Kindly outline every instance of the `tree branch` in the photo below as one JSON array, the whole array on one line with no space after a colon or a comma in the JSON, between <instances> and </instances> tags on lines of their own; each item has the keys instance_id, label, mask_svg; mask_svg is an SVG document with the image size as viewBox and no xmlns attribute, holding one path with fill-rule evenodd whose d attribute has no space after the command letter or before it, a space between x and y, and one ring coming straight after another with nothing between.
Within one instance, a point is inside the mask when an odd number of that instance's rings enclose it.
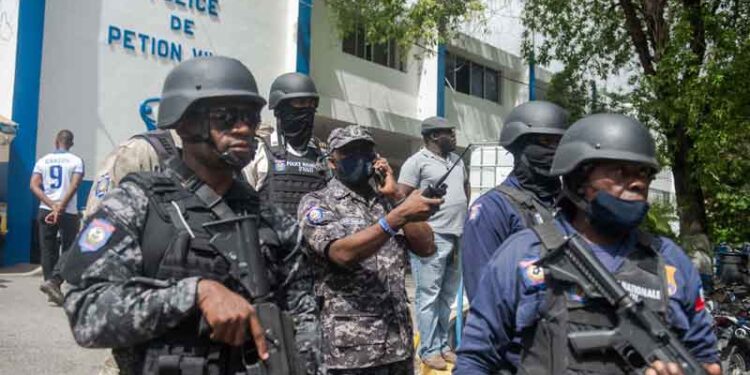
<instances>
[{"instance_id":1,"label":"tree branch","mask_svg":"<svg viewBox=\"0 0 750 375\"><path fill-rule=\"evenodd\" d=\"M635 7L631 0L620 0L620 5L624 12L626 20L626 27L639 58L642 67L647 75L655 75L656 72L653 66L653 58L650 52L647 38L642 28L642 23L636 13Z\"/></svg>"},{"instance_id":2,"label":"tree branch","mask_svg":"<svg viewBox=\"0 0 750 375\"><path fill-rule=\"evenodd\" d=\"M705 31L705 24L702 15L702 7L701 0L683 0L682 2L688 13L688 20L691 26L692 32L690 43L691 50L695 56L697 65L701 65L704 59L706 50Z\"/></svg>"},{"instance_id":3,"label":"tree branch","mask_svg":"<svg viewBox=\"0 0 750 375\"><path fill-rule=\"evenodd\" d=\"M654 61L658 63L661 59L662 53L668 43L669 35L669 29L665 17L666 0L645 0L645 4L644 19L647 26L654 53Z\"/></svg>"}]
</instances>

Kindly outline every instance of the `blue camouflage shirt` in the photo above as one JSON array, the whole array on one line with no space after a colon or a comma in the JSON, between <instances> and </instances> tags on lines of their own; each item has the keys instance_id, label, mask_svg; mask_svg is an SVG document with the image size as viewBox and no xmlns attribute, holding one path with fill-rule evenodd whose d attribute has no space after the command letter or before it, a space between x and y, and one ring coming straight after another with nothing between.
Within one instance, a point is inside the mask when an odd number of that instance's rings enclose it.
<instances>
[{"instance_id":1,"label":"blue camouflage shirt","mask_svg":"<svg viewBox=\"0 0 750 375\"><path fill-rule=\"evenodd\" d=\"M464 331L462 343L459 349L455 373L466 374L482 374L491 373L497 369L517 366L521 358L508 350L512 343L520 344L520 333L523 328L535 325L539 315L539 307L544 298L544 277L528 277L527 267L540 257L541 242L532 230L526 229L511 236L496 252L482 274L480 281L482 285L472 301L470 313ZM662 237L659 251L664 259L668 285L670 292L668 320L670 324L685 330L681 340L700 363L719 363L716 338L712 330L712 318L704 308L700 276L682 249L670 240ZM625 256L634 248L637 238L635 233L619 243L608 246L589 245L599 260L613 273L624 263ZM575 232L569 223L561 219L558 223L568 235Z\"/></svg>"}]
</instances>

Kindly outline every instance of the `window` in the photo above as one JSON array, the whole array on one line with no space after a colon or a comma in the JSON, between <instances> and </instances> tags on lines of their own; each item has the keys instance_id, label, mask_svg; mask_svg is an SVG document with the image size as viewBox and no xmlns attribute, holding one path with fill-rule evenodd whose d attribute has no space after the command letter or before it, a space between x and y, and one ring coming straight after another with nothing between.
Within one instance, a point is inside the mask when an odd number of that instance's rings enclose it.
<instances>
[{"instance_id":1,"label":"window","mask_svg":"<svg viewBox=\"0 0 750 375\"><path fill-rule=\"evenodd\" d=\"M484 66L471 62L471 87L470 91L472 96L476 96L481 98L484 97Z\"/></svg>"},{"instance_id":2,"label":"window","mask_svg":"<svg viewBox=\"0 0 750 375\"><path fill-rule=\"evenodd\" d=\"M446 66L445 71L446 82L449 87L455 88L455 79L456 63L455 56L446 53L445 62Z\"/></svg>"},{"instance_id":3,"label":"window","mask_svg":"<svg viewBox=\"0 0 750 375\"><path fill-rule=\"evenodd\" d=\"M500 146L486 146L480 146L472 150L470 161L470 169L471 201L502 183L512 171L513 167L513 156Z\"/></svg>"},{"instance_id":4,"label":"window","mask_svg":"<svg viewBox=\"0 0 750 375\"><path fill-rule=\"evenodd\" d=\"M405 72L406 68L405 58L402 55L397 43L393 40L380 44L367 43L364 28L358 28L356 32L350 34L343 39L342 46L343 52L353 55L371 62Z\"/></svg>"},{"instance_id":5,"label":"window","mask_svg":"<svg viewBox=\"0 0 750 375\"><path fill-rule=\"evenodd\" d=\"M485 68L484 77L484 98L495 102L500 103L500 100L498 82L499 81L498 72L494 70L489 68Z\"/></svg>"},{"instance_id":6,"label":"window","mask_svg":"<svg viewBox=\"0 0 750 375\"><path fill-rule=\"evenodd\" d=\"M474 62L448 52L446 52L445 63L446 84L456 91L498 103L502 103L501 90L501 79L500 72L496 70Z\"/></svg>"},{"instance_id":7,"label":"window","mask_svg":"<svg viewBox=\"0 0 750 375\"><path fill-rule=\"evenodd\" d=\"M470 94L470 62L460 57L456 57L455 64L456 65L454 70L455 72L455 90L466 94Z\"/></svg>"}]
</instances>

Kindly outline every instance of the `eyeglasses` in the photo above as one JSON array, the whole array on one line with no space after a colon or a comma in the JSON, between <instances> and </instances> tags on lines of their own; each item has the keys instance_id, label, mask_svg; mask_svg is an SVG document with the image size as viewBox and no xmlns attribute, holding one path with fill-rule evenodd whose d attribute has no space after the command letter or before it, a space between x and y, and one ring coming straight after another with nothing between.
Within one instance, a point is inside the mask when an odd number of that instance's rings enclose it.
<instances>
[{"instance_id":1,"label":"eyeglasses","mask_svg":"<svg viewBox=\"0 0 750 375\"><path fill-rule=\"evenodd\" d=\"M193 110L199 115L207 116L210 126L214 129L221 132L227 132L232 130L237 123L243 123L253 128L257 127L261 120L259 109L254 107L206 107Z\"/></svg>"}]
</instances>

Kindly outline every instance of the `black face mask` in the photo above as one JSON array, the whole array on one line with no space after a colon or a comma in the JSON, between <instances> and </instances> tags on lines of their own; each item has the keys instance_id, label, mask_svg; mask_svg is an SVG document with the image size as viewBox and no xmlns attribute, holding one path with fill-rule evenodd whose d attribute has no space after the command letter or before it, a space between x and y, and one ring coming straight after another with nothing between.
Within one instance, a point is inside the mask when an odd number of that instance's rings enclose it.
<instances>
[{"instance_id":1,"label":"black face mask","mask_svg":"<svg viewBox=\"0 0 750 375\"><path fill-rule=\"evenodd\" d=\"M549 177L550 175L550 170L556 149L557 148L538 144L529 144L524 147L521 156L521 162L527 165L527 167L540 176Z\"/></svg>"},{"instance_id":2,"label":"black face mask","mask_svg":"<svg viewBox=\"0 0 750 375\"><path fill-rule=\"evenodd\" d=\"M337 177L341 182L350 187L359 188L367 184L374 171L372 158L360 155L358 155L339 160L336 163L336 168L335 172Z\"/></svg>"},{"instance_id":3,"label":"black face mask","mask_svg":"<svg viewBox=\"0 0 750 375\"><path fill-rule=\"evenodd\" d=\"M550 176L550 169L556 148L538 144L526 144L520 152L513 156L519 160L515 163L514 173L518 178L520 183L524 188L533 192L542 200L550 200L559 194L561 184L558 177Z\"/></svg>"},{"instance_id":4,"label":"black face mask","mask_svg":"<svg viewBox=\"0 0 750 375\"><path fill-rule=\"evenodd\" d=\"M633 201L621 199L603 191L598 191L593 200L589 203L586 211L589 221L596 231L602 234L610 236L616 236L631 231L641 224L647 214L649 207L648 201L643 200Z\"/></svg>"},{"instance_id":5,"label":"black face mask","mask_svg":"<svg viewBox=\"0 0 750 375\"><path fill-rule=\"evenodd\" d=\"M300 150L306 147L312 137L316 108L295 108L287 105L276 110L276 115L279 119L280 133L289 145L296 149Z\"/></svg>"}]
</instances>

